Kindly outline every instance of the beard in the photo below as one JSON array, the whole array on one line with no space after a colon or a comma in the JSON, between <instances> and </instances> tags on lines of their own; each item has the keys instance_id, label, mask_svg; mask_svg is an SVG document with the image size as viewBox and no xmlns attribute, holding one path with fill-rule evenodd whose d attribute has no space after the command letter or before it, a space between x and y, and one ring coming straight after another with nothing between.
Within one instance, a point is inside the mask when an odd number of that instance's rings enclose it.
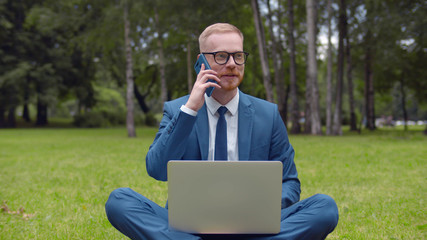
<instances>
[{"instance_id":1,"label":"beard","mask_svg":"<svg viewBox=\"0 0 427 240\"><path fill-rule=\"evenodd\" d=\"M221 81L220 85L224 91L225 90L228 91L236 89L239 86L243 79L244 74L242 73L244 72L235 71L231 71L233 72L228 72L221 75L220 77Z\"/></svg>"}]
</instances>

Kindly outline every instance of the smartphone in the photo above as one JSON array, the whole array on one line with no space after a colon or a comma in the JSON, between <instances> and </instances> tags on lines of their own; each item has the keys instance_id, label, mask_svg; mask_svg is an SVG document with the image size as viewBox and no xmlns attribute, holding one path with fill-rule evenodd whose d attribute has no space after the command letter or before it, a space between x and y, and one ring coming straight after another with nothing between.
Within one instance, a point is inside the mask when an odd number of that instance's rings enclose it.
<instances>
[{"instance_id":1,"label":"smartphone","mask_svg":"<svg viewBox=\"0 0 427 240\"><path fill-rule=\"evenodd\" d=\"M205 65L205 69L211 69L205 56L201 53L197 61L194 66L197 76L198 75L200 71L202 63ZM210 87L206 89L206 93L209 98L211 96L214 89L214 87ZM218 83L215 80L209 79L208 80L209 82L213 82Z\"/></svg>"}]
</instances>

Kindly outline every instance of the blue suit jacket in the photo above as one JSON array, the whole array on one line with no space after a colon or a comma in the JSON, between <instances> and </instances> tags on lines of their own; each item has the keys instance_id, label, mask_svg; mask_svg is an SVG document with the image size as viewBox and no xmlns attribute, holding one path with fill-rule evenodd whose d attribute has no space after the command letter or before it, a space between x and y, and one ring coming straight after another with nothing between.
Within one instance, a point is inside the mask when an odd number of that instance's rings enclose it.
<instances>
[{"instance_id":1,"label":"blue suit jacket","mask_svg":"<svg viewBox=\"0 0 427 240\"><path fill-rule=\"evenodd\" d=\"M238 134L239 160L277 160L283 162L282 204L282 208L287 207L300 200L300 184L294 162L294 150L289 142L287 132L284 124L278 112L277 105L245 94L240 92L238 111L239 116L238 121ZM190 160L205 160L208 158L209 136L208 118L206 104L199 110L196 117L187 114L181 111L180 107L186 103L189 97L185 96L178 99L165 103L163 116L160 126L153 143L150 147L146 157L146 166L148 174L158 180L167 181L167 162L170 160L177 160L181 159Z\"/></svg>"}]
</instances>

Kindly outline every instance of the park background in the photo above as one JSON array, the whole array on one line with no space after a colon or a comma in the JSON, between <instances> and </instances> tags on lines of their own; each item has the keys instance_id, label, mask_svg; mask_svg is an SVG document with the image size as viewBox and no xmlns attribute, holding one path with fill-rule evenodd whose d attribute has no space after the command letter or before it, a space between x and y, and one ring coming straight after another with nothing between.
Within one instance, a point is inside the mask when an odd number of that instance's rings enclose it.
<instances>
[{"instance_id":1,"label":"park background","mask_svg":"<svg viewBox=\"0 0 427 240\"><path fill-rule=\"evenodd\" d=\"M312 1L270 0L202 1L187 0L175 1L90 1L80 0L60 1L0 0L0 166L0 239L123 239L107 221L103 207L109 193L117 187L131 187L163 206L167 197L167 184L153 181L145 172L145 155L153 139L162 115L163 102L188 94L196 76L193 68L198 52L198 35L212 22L229 22L241 29L245 36L244 49L250 53L240 89L247 93L276 103L290 133L290 140L296 151L295 159L302 184L302 199L321 191L335 197L340 211L340 223L329 239L426 239L426 175L427 63L425 36L427 28L427 7L423 1L327 0Z\"/></svg>"}]
</instances>

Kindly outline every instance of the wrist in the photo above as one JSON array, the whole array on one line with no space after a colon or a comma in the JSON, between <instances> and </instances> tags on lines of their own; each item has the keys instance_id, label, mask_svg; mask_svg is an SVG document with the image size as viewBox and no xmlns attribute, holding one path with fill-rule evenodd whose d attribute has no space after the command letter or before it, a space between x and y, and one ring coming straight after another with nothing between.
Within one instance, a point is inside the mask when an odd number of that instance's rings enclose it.
<instances>
[{"instance_id":1,"label":"wrist","mask_svg":"<svg viewBox=\"0 0 427 240\"><path fill-rule=\"evenodd\" d=\"M192 116L197 116L197 111L196 111L193 109L185 105L182 105L180 109L182 111L185 113L186 113Z\"/></svg>"}]
</instances>

